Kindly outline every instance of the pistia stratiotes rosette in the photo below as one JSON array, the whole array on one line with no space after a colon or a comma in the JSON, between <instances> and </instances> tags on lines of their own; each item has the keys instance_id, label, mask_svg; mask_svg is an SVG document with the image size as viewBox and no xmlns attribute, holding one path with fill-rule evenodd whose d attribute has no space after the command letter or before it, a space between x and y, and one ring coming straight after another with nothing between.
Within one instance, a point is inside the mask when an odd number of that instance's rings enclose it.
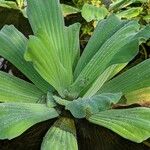
<instances>
[{"instance_id":1,"label":"pistia stratiotes rosette","mask_svg":"<svg viewBox=\"0 0 150 150\"><path fill-rule=\"evenodd\" d=\"M34 33L28 39L13 26L4 26L0 32L0 55L4 57L20 70L33 83L29 83L6 73L0 71L0 139L11 139L20 135L31 126L39 122L57 117L58 119L46 134L41 145L41 150L47 150L51 149L56 150L60 149L65 150L77 150L78 148L76 133L75 121L81 118L85 118L90 122L108 128L125 138L138 143L142 142L150 137L150 108L139 107L126 109L113 109L112 104L121 103L123 95L126 99L126 103L135 103L139 96L138 91L144 95L144 101L148 99L149 92L145 93L143 89L150 87L150 58L145 61L114 78L113 77L131 61L135 57L138 52L139 44L150 38L150 26L146 26L141 28L137 21L126 21L118 19L115 15L111 15L106 19L99 22L94 32L81 56L80 57L79 38L80 23L76 23L67 27L65 25L60 5L58 0L27 0L27 14Z\"/></svg>"}]
</instances>

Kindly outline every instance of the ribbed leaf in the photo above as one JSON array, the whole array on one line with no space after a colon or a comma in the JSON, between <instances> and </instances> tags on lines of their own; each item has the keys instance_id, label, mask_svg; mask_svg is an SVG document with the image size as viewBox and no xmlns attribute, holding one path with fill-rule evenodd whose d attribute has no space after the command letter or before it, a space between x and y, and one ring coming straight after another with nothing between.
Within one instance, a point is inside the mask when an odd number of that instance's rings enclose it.
<instances>
[{"instance_id":1,"label":"ribbed leaf","mask_svg":"<svg viewBox=\"0 0 150 150\"><path fill-rule=\"evenodd\" d=\"M70 71L71 65L70 58L68 57L70 53L69 54L68 42L67 37L65 33L65 28L63 16L60 3L59 4L59 0L47 0L43 1L39 0L27 0L28 7L27 10L27 14L30 23L35 35L39 34L39 30L41 30L48 35L49 39L53 45L54 47L53 51L59 55L60 61L66 69Z\"/></svg>"},{"instance_id":2,"label":"ribbed leaf","mask_svg":"<svg viewBox=\"0 0 150 150\"><path fill-rule=\"evenodd\" d=\"M150 33L148 29L150 29L150 26L148 26L143 29L139 31L139 26L137 22L132 21L128 22L122 24L125 24L122 26L120 25L121 28L112 35L106 39L105 40L103 44L101 42L101 46L97 52L93 57L91 56L93 55L86 55L89 54L90 50L86 52L83 58L82 55L75 71L75 78L76 76L78 71L78 65L81 64L81 67L79 67L80 70L82 66L83 65L79 62L82 62L82 58L86 62L82 64L85 65L87 60L90 58L88 57L92 57L91 59L83 69L71 87L72 95L76 95L73 97L77 97L80 92L80 96L87 88L91 86L91 85L108 67L114 64L119 64L126 63L133 59L138 52L139 42L140 44L143 40L147 40L150 36ZM148 31L146 34L144 32ZM91 49L93 50L92 47L91 45ZM95 47L94 45L93 48Z\"/></svg>"},{"instance_id":3,"label":"ribbed leaf","mask_svg":"<svg viewBox=\"0 0 150 150\"><path fill-rule=\"evenodd\" d=\"M150 87L145 87L147 88L141 88L143 89L136 90L132 92L127 93L125 96L125 97L127 100L127 104L129 104L139 102L144 102L142 103L150 102Z\"/></svg>"},{"instance_id":4,"label":"ribbed leaf","mask_svg":"<svg viewBox=\"0 0 150 150\"><path fill-rule=\"evenodd\" d=\"M121 109L111 110L101 112L97 114L91 116L88 120L93 123L98 125L103 126L115 132L121 136L125 138L135 142L140 143L150 137L150 108L145 108L140 107L142 108Z\"/></svg>"},{"instance_id":5,"label":"ribbed leaf","mask_svg":"<svg viewBox=\"0 0 150 150\"><path fill-rule=\"evenodd\" d=\"M122 95L121 93L111 94L113 93L102 93L104 94L97 95L87 98L79 98L76 100L71 101L71 102L66 105L65 109L69 110L75 118L83 118L87 116L88 117L90 115L98 113L101 111L103 111L111 108L112 104L116 104L120 99Z\"/></svg>"},{"instance_id":6,"label":"ribbed leaf","mask_svg":"<svg viewBox=\"0 0 150 150\"><path fill-rule=\"evenodd\" d=\"M47 91L50 87L50 85L40 77L40 75L36 72L34 68L33 68L31 63L25 61L23 57L24 53L26 49L27 40L23 35L23 34L18 31L14 26L7 26L7 25L3 27L3 28L0 32L0 55L5 58L18 68L21 72L29 78L36 86L42 90L42 91L47 92Z\"/></svg>"},{"instance_id":7,"label":"ribbed leaf","mask_svg":"<svg viewBox=\"0 0 150 150\"><path fill-rule=\"evenodd\" d=\"M88 22L92 21L93 20L99 21L100 20L104 19L108 13L108 11L104 6L98 7L91 5L86 3L86 4L83 5L81 13L82 13L82 17Z\"/></svg>"},{"instance_id":8,"label":"ribbed leaf","mask_svg":"<svg viewBox=\"0 0 150 150\"><path fill-rule=\"evenodd\" d=\"M72 64L73 68L75 67L80 55L80 48L79 39L79 35L80 27L81 27L80 23L76 23L72 25L71 25L68 27L66 27L66 30L69 43L69 48L71 59Z\"/></svg>"},{"instance_id":9,"label":"ribbed leaf","mask_svg":"<svg viewBox=\"0 0 150 150\"><path fill-rule=\"evenodd\" d=\"M26 55L26 60L31 61L33 62L36 69L46 81L48 81L59 93L62 97L65 97L63 93L65 93L65 89L71 84L73 79L72 68L77 58L77 56L79 52L79 41L78 37L79 33L79 29L80 25L79 24L75 24L71 26L66 28L64 24L64 21L62 13L59 2L59 0L45 0L44 2L40 0L27 0L28 4L28 10L27 10L30 23L36 37L31 37L29 41L28 49ZM38 49L38 52L35 50ZM34 45L36 45L36 49L35 47ZM44 12L42 11L45 10Z\"/></svg>"},{"instance_id":10,"label":"ribbed leaf","mask_svg":"<svg viewBox=\"0 0 150 150\"><path fill-rule=\"evenodd\" d=\"M42 147L41 145L41 150L51 150L49 149L58 150L78 150L78 148L76 136L76 131L75 127L74 122L72 119L66 118L60 118L49 130L43 140Z\"/></svg>"},{"instance_id":11,"label":"ribbed leaf","mask_svg":"<svg viewBox=\"0 0 150 150\"><path fill-rule=\"evenodd\" d=\"M33 125L39 122L47 120L53 118L57 117L58 115L57 111L53 108L49 108L45 106L47 105L41 104L37 104L19 103L0 103L0 139L11 139L16 137L22 134L22 133Z\"/></svg>"},{"instance_id":12,"label":"ribbed leaf","mask_svg":"<svg viewBox=\"0 0 150 150\"><path fill-rule=\"evenodd\" d=\"M116 69L117 65L113 65L109 67L95 80L95 81L88 90L83 97L90 97L96 94L97 92L109 78L112 74L112 72L114 76L114 70Z\"/></svg>"},{"instance_id":13,"label":"ribbed leaf","mask_svg":"<svg viewBox=\"0 0 150 150\"><path fill-rule=\"evenodd\" d=\"M105 70L94 82L94 83L91 84L89 89L87 88L88 90L83 97L89 97L95 95L103 85L103 84L113 77L124 68L127 64L128 63L122 63L120 64L112 65ZM80 96L82 94L81 92ZM84 90L83 93L85 92Z\"/></svg>"},{"instance_id":14,"label":"ribbed leaf","mask_svg":"<svg viewBox=\"0 0 150 150\"><path fill-rule=\"evenodd\" d=\"M79 75L75 82L72 86L73 86L72 89L76 91L81 91L95 81L104 71L107 68L111 65L121 63L125 63L132 59L137 53L138 41L136 40L133 41L135 35L137 30L138 30L139 26L136 22L132 21L128 23L127 23L112 36L104 42L104 43L99 50L92 58ZM119 56L124 56L123 59L119 58ZM134 48L130 50L129 48L133 47ZM130 43L132 42L133 44Z\"/></svg>"},{"instance_id":15,"label":"ribbed leaf","mask_svg":"<svg viewBox=\"0 0 150 150\"><path fill-rule=\"evenodd\" d=\"M123 69L128 63L122 63L120 64L114 65L115 67L108 79L108 80L112 78L113 77Z\"/></svg>"},{"instance_id":16,"label":"ribbed leaf","mask_svg":"<svg viewBox=\"0 0 150 150\"><path fill-rule=\"evenodd\" d=\"M100 21L96 27L92 36L88 42L88 43L81 56L78 63L74 74L75 76L75 78L77 78L79 74L82 70L87 64L91 59L97 52L106 40L114 34L117 30L123 26L123 24L118 18L113 15L111 15L108 19Z\"/></svg>"},{"instance_id":17,"label":"ribbed leaf","mask_svg":"<svg viewBox=\"0 0 150 150\"><path fill-rule=\"evenodd\" d=\"M0 102L20 102L31 103L35 103L41 100L42 98L43 92L40 91L36 86L32 84L17 78L13 76L6 73L0 71Z\"/></svg>"},{"instance_id":18,"label":"ribbed leaf","mask_svg":"<svg viewBox=\"0 0 150 150\"><path fill-rule=\"evenodd\" d=\"M71 80L67 71L62 65L58 56L57 53L54 52L55 49L52 42L51 45L48 36L47 37L45 33L45 37L39 35L39 37L31 36L30 37L28 44L28 48L25 54L25 59L28 61L32 61L35 68L43 78L55 88L59 93L59 94L63 96L63 91L64 91L66 86L71 82ZM65 79L67 78L68 80Z\"/></svg>"},{"instance_id":19,"label":"ribbed leaf","mask_svg":"<svg viewBox=\"0 0 150 150\"><path fill-rule=\"evenodd\" d=\"M147 87L149 87L150 85L150 59L148 59L146 60L134 67L130 69L122 74L111 80L105 84L104 85L100 90L99 93L108 92L123 92L121 93L126 94L132 92L132 91Z\"/></svg>"}]
</instances>

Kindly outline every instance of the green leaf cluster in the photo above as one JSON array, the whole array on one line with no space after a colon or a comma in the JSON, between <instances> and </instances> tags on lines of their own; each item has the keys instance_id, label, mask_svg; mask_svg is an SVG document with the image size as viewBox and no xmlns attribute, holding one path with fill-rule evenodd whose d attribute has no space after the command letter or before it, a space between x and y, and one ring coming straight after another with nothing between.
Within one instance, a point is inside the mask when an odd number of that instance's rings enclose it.
<instances>
[{"instance_id":1,"label":"green leaf cluster","mask_svg":"<svg viewBox=\"0 0 150 150\"><path fill-rule=\"evenodd\" d=\"M99 22L83 52L80 57L79 33L81 24L77 23L69 26L65 26L61 5L58 0L27 0L27 13L30 24L34 33L28 39L13 26L4 26L0 33L0 55L9 61L21 71L31 82L24 81L6 73L0 71L0 139L12 139L22 134L23 132L36 123L58 117L58 119L44 137L41 147L42 150L46 150L51 149L56 150L60 149L65 150L77 150L78 148L75 121L80 118L85 118L90 122L107 128L115 132L125 138L138 143L142 142L150 137L150 108L141 107L124 109L113 109L113 104L123 104L123 96L126 100L126 103L136 103L140 98L140 93L142 93L142 97L145 101L149 95L150 81L150 58L119 75L116 75L138 54L139 45L150 38L150 26L141 27L137 21L131 21L121 20L113 14ZM72 116L69 115L68 110L71 112Z\"/></svg>"}]
</instances>

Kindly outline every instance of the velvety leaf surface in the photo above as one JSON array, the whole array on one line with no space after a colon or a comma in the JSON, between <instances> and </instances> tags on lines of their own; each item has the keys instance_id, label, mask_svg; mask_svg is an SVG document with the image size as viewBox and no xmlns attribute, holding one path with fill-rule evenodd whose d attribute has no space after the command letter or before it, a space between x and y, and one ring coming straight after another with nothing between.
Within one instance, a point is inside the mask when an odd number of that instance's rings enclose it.
<instances>
[{"instance_id":1,"label":"velvety leaf surface","mask_svg":"<svg viewBox=\"0 0 150 150\"><path fill-rule=\"evenodd\" d=\"M54 49L53 43L49 44L48 35L47 37L45 33L45 38L42 36L38 37L32 36L31 35L28 44L28 48L25 54L25 59L28 61L32 61L35 68L44 79L49 83L58 91L61 96L65 88L67 84L68 85L70 81L69 75L67 71L63 66L60 61L59 57L58 57L57 53L54 52L55 47ZM63 80L67 78L69 80Z\"/></svg>"},{"instance_id":2,"label":"velvety leaf surface","mask_svg":"<svg viewBox=\"0 0 150 150\"><path fill-rule=\"evenodd\" d=\"M34 68L33 68L31 63L25 61L23 56L26 49L27 40L25 36L20 32L12 25L8 26L7 25L3 27L3 28L0 32L0 55L9 61L15 66L27 77L39 88L40 88L42 91L47 92L48 89L50 89L50 85L40 77L40 75L36 72Z\"/></svg>"},{"instance_id":3,"label":"velvety leaf surface","mask_svg":"<svg viewBox=\"0 0 150 150\"><path fill-rule=\"evenodd\" d=\"M72 25L71 25L68 27L66 27L66 31L68 36L69 46L70 54L73 68L75 67L80 55L80 51L79 38L79 33L81 25L80 23L76 23Z\"/></svg>"},{"instance_id":4,"label":"velvety leaf surface","mask_svg":"<svg viewBox=\"0 0 150 150\"><path fill-rule=\"evenodd\" d=\"M60 61L67 70L70 69L71 62L70 58L66 59L66 56L69 55L69 51L67 38L64 28L65 28L63 14L62 15L61 5L59 4L59 0L45 0L44 2L40 0L27 0L28 7L27 9L27 13L29 20L30 23L35 35L39 34L39 30L41 30L45 33L47 33L50 40L54 47L53 51L56 51L60 59ZM44 9L45 11L42 10Z\"/></svg>"},{"instance_id":5,"label":"velvety leaf surface","mask_svg":"<svg viewBox=\"0 0 150 150\"><path fill-rule=\"evenodd\" d=\"M41 76L53 86L59 93L62 97L66 97L64 95L66 87L67 87L72 83L73 77L72 69L75 62L76 61L79 54L79 30L80 26L78 23L68 27L65 27L61 7L58 0L45 0L44 2L40 0L27 0L27 2L29 6L27 10L28 17L31 25L34 32L35 36L30 37L27 50L25 57L27 61L32 61L34 65L34 66ZM35 50L38 49L38 51ZM45 10L44 12L42 11Z\"/></svg>"},{"instance_id":6,"label":"velvety leaf surface","mask_svg":"<svg viewBox=\"0 0 150 150\"><path fill-rule=\"evenodd\" d=\"M103 43L100 43L100 45L97 44L97 49L99 45L100 46L99 50L94 52L89 52L94 49L95 45L93 47L93 43L88 42L91 44L91 50L85 48L85 51L81 57L77 65L75 72L75 78L77 74L78 75L77 79L75 81L72 85L71 87L71 91L73 95L77 95L79 92L83 93L83 91L87 91L86 90L108 67L114 64L119 64L126 63L133 59L133 57L137 54L139 45L140 39L146 39L150 37L150 33L144 34L148 27L145 28L139 31L139 24L135 21L131 21L127 22L121 22L118 26L116 25L118 27L117 31L115 31L111 30L110 33L113 34L108 36L109 31L106 35L104 31L101 32L102 35ZM84 65L85 66L79 75L77 73L83 66ZM105 21L107 21L111 20L113 23L113 16L112 16ZM86 64L87 60L91 57L91 60ZM100 41L98 38L96 40ZM99 28L101 29L100 25Z\"/></svg>"},{"instance_id":7,"label":"velvety leaf surface","mask_svg":"<svg viewBox=\"0 0 150 150\"><path fill-rule=\"evenodd\" d=\"M5 73L0 71L0 102L18 102L31 103L35 103L41 100L39 99L42 99L43 93L43 92L39 90L36 86L32 84L15 77L12 75L7 74L9 73Z\"/></svg>"},{"instance_id":8,"label":"velvety leaf surface","mask_svg":"<svg viewBox=\"0 0 150 150\"><path fill-rule=\"evenodd\" d=\"M110 77L111 76L115 74L117 74L115 73L119 70L115 71L118 67L118 65L113 65L109 67L93 82L95 83L92 83L90 88L88 90L84 95L83 97L90 97L97 93L97 92L103 85Z\"/></svg>"},{"instance_id":9,"label":"velvety leaf surface","mask_svg":"<svg viewBox=\"0 0 150 150\"><path fill-rule=\"evenodd\" d=\"M106 40L114 34L123 24L118 18L113 15L112 15L106 19L99 22L95 29L82 54L76 67L74 74L74 75L76 79L82 70L87 64L91 59L97 52Z\"/></svg>"},{"instance_id":10,"label":"velvety leaf surface","mask_svg":"<svg viewBox=\"0 0 150 150\"><path fill-rule=\"evenodd\" d=\"M135 142L140 143L150 137L150 108L139 107L139 108L121 109L119 109L103 111L99 113L95 114L88 118L89 121L93 123L98 125L103 126L115 132L125 138Z\"/></svg>"},{"instance_id":11,"label":"velvety leaf surface","mask_svg":"<svg viewBox=\"0 0 150 150\"><path fill-rule=\"evenodd\" d=\"M42 147L41 145L41 150L47 150L51 149L56 150L78 150L78 148L76 136L76 131L75 127L74 122L72 119L66 118L60 118L59 120L55 122L55 123L49 130L43 140Z\"/></svg>"},{"instance_id":12,"label":"velvety leaf surface","mask_svg":"<svg viewBox=\"0 0 150 150\"><path fill-rule=\"evenodd\" d=\"M103 111L111 108L112 104L116 104L120 99L122 95L121 93L112 94L110 93L103 93L103 94L92 96L94 97L80 98L79 98L76 100L71 101L70 103L66 105L65 109L69 110L75 118L83 118L87 116L88 117L90 115L98 113L101 111Z\"/></svg>"},{"instance_id":13,"label":"velvety leaf surface","mask_svg":"<svg viewBox=\"0 0 150 150\"><path fill-rule=\"evenodd\" d=\"M57 111L53 108L49 108L45 106L47 105L41 104L37 104L19 103L0 103L0 139L11 139L16 137L22 134L22 133L33 125L39 122L45 121L46 120L57 117L58 115Z\"/></svg>"},{"instance_id":14,"label":"velvety leaf surface","mask_svg":"<svg viewBox=\"0 0 150 150\"><path fill-rule=\"evenodd\" d=\"M150 59L148 59L130 69L125 72L124 73L109 81L101 88L99 92L101 93L106 92L123 92L123 94L126 94L138 89L145 88L150 86Z\"/></svg>"}]
</instances>

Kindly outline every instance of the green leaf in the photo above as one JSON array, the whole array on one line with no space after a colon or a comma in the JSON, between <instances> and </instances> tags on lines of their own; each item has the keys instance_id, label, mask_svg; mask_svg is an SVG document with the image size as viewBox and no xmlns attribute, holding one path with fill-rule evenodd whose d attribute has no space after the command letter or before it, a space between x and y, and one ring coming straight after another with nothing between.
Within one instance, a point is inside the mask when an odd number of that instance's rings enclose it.
<instances>
[{"instance_id":1,"label":"green leaf","mask_svg":"<svg viewBox=\"0 0 150 150\"><path fill-rule=\"evenodd\" d=\"M71 59L72 64L73 68L75 67L80 55L80 47L79 38L79 34L81 25L80 23L76 23L72 25L71 25L68 27L66 27L66 30L69 43L69 48Z\"/></svg>"},{"instance_id":2,"label":"green leaf","mask_svg":"<svg viewBox=\"0 0 150 150\"><path fill-rule=\"evenodd\" d=\"M57 117L58 115L57 111L53 108L49 108L45 106L47 105L41 104L37 104L19 103L0 103L0 139L11 139L16 137L22 134L22 133L33 125L39 122L40 122Z\"/></svg>"},{"instance_id":3,"label":"green leaf","mask_svg":"<svg viewBox=\"0 0 150 150\"><path fill-rule=\"evenodd\" d=\"M104 41L98 46L98 43L97 45L97 49L100 46L99 50L94 52L92 52L91 51L92 49L94 51L95 47L94 43L89 43L91 44L91 50L90 50L85 48L85 52L83 52L83 58L82 55L79 61L75 70L75 79L77 76L77 78L70 88L72 90L70 90L73 96L76 97L79 95L81 96L84 92L86 93L87 88L90 87L93 82L97 80L100 75L110 66L116 64L128 63L129 61L133 59L138 52L139 44L146 40L150 37L150 26L146 26L146 27L140 30L139 29L139 24L135 21L130 21L128 22L124 22L123 21L121 25L118 25L120 29L116 31L111 31L110 37L108 37L102 34L103 30L101 34ZM108 20L113 18L109 17ZM78 72L81 70L81 73ZM85 66L83 69L81 68ZM90 53L91 52L92 54L92 56ZM105 38L107 37L108 39Z\"/></svg>"},{"instance_id":4,"label":"green leaf","mask_svg":"<svg viewBox=\"0 0 150 150\"><path fill-rule=\"evenodd\" d=\"M149 87L150 85L150 59L148 59L130 69L113 79L104 84L104 86L100 89L99 93L114 92L123 92L121 93L126 94L132 92L132 91L147 87Z\"/></svg>"},{"instance_id":5,"label":"green leaf","mask_svg":"<svg viewBox=\"0 0 150 150\"><path fill-rule=\"evenodd\" d=\"M55 39L53 39L56 43L56 39L59 39L62 38L63 35L61 35L63 31L64 25L64 21L61 9L61 5L60 5L58 0L45 0L44 2L40 0L27 0L27 6L28 4L27 12L28 18L35 35L37 34L39 29L48 33L48 35L54 36L52 37ZM58 33L60 33L60 38L58 37L59 35ZM43 7L45 11L43 13ZM53 28L50 27L54 26L53 27ZM57 20L56 18L57 16Z\"/></svg>"},{"instance_id":6,"label":"green leaf","mask_svg":"<svg viewBox=\"0 0 150 150\"><path fill-rule=\"evenodd\" d=\"M57 90L61 96L63 96L63 92L68 84L71 82L70 80L69 74L66 69L62 65L58 56L57 53L54 52L55 49L52 42L51 45L47 35L45 33L45 37L39 35L39 37L34 36L30 36L30 38L28 44L27 50L25 54L25 59L28 61L32 61L35 68L43 78ZM68 80L65 79L67 78Z\"/></svg>"},{"instance_id":7,"label":"green leaf","mask_svg":"<svg viewBox=\"0 0 150 150\"><path fill-rule=\"evenodd\" d=\"M73 92L71 93L80 93L80 92L85 90L85 88L89 87L105 70L110 66L114 64L126 63L130 61L137 53L138 49L138 36L136 39L135 36L136 35L139 28L139 26L137 22L131 21L129 22L123 23L124 25L118 30L114 33L114 31L110 31L113 32L110 38L109 36L108 39L106 41L102 41L105 43L101 43L101 46L97 52L86 65L81 72L71 87ZM81 61L86 59L81 56ZM77 68L80 63L80 60L77 66ZM101 35L103 33L102 31Z\"/></svg>"},{"instance_id":8,"label":"green leaf","mask_svg":"<svg viewBox=\"0 0 150 150\"><path fill-rule=\"evenodd\" d=\"M126 94L125 93L125 97L127 100L127 104L130 104L138 102L142 102L147 103L145 102L150 102L150 87L145 87L147 88L141 88L143 89L136 90L132 92L130 92Z\"/></svg>"},{"instance_id":9,"label":"green leaf","mask_svg":"<svg viewBox=\"0 0 150 150\"><path fill-rule=\"evenodd\" d=\"M15 27L11 25L9 26L5 25L7 26L2 27L4 28L0 31L0 55L9 61L14 65L27 77L40 89L45 92L47 92L47 90L51 88L49 84L43 80L40 76L35 70L32 66L32 64L28 62L25 61L23 57L24 53L26 49L27 40L22 33L18 31Z\"/></svg>"},{"instance_id":10,"label":"green leaf","mask_svg":"<svg viewBox=\"0 0 150 150\"><path fill-rule=\"evenodd\" d=\"M81 13L82 13L82 17L88 22L92 21L93 20L99 21L100 20L104 19L108 13L108 10L104 7L106 6L97 7L86 3L86 4L83 5Z\"/></svg>"},{"instance_id":11,"label":"green leaf","mask_svg":"<svg viewBox=\"0 0 150 150\"><path fill-rule=\"evenodd\" d=\"M100 113L98 112L103 111L111 108L112 104L116 104L120 99L122 95L121 93L111 94L113 93L102 93L104 94L96 95L91 97L85 98L79 98L75 100L72 101L66 105L65 109L69 110L75 118L82 118L87 117L93 114Z\"/></svg>"},{"instance_id":12,"label":"green leaf","mask_svg":"<svg viewBox=\"0 0 150 150\"><path fill-rule=\"evenodd\" d=\"M35 103L42 99L43 94L36 86L32 84L15 77L6 73L0 71L0 102L20 102L31 103Z\"/></svg>"},{"instance_id":13,"label":"green leaf","mask_svg":"<svg viewBox=\"0 0 150 150\"><path fill-rule=\"evenodd\" d=\"M75 14L80 12L80 9L73 7L69 5L63 4L61 4L62 9L64 17L65 16L72 14Z\"/></svg>"},{"instance_id":14,"label":"green leaf","mask_svg":"<svg viewBox=\"0 0 150 150\"><path fill-rule=\"evenodd\" d=\"M53 94L51 92L47 92L47 106L51 108L51 107L55 107L56 105L55 100L54 102Z\"/></svg>"},{"instance_id":15,"label":"green leaf","mask_svg":"<svg viewBox=\"0 0 150 150\"><path fill-rule=\"evenodd\" d=\"M119 18L124 18L129 19L133 18L137 16L142 12L143 8L139 7L133 7L135 8L130 8L127 10L122 11L116 14Z\"/></svg>"},{"instance_id":16,"label":"green leaf","mask_svg":"<svg viewBox=\"0 0 150 150\"><path fill-rule=\"evenodd\" d=\"M113 77L123 69L128 63L122 63L120 64L114 65L115 67L111 74L110 75L108 79L108 80L112 78Z\"/></svg>"},{"instance_id":17,"label":"green leaf","mask_svg":"<svg viewBox=\"0 0 150 150\"><path fill-rule=\"evenodd\" d=\"M112 75L112 74L116 68L118 66L114 65L113 65L109 67L94 81L94 82L90 87L86 93L85 93L83 97L90 97L96 94L98 90L102 87L105 82L109 79L110 75Z\"/></svg>"},{"instance_id":18,"label":"green leaf","mask_svg":"<svg viewBox=\"0 0 150 150\"><path fill-rule=\"evenodd\" d=\"M62 12L60 7L61 7L58 0L45 0L44 2L40 0L27 0L28 6L27 12L30 23L34 32L35 36L30 37L29 43L28 45L28 49L25 55L26 60L31 61L33 62L34 66L41 76L53 86L59 93L62 97L66 97L64 95L66 88L67 87L72 83L73 77L72 68L79 52L79 41L78 37L79 31L79 24L75 24L67 28L65 27ZM38 51L35 50L38 49ZM42 11L45 10L44 12Z\"/></svg>"},{"instance_id":19,"label":"green leaf","mask_svg":"<svg viewBox=\"0 0 150 150\"><path fill-rule=\"evenodd\" d=\"M75 125L73 120L68 118L60 118L59 120L55 122L55 123L49 130L43 140L42 147L41 145L41 150L51 150L49 149L58 150L78 150L77 140L76 136L76 132Z\"/></svg>"},{"instance_id":20,"label":"green leaf","mask_svg":"<svg viewBox=\"0 0 150 150\"><path fill-rule=\"evenodd\" d=\"M88 44L86 46L76 67L74 75L76 79L80 73L87 64L97 52L106 40L112 36L116 31L124 25L115 15L111 15L106 19L99 22L94 31L92 36L88 42Z\"/></svg>"},{"instance_id":21,"label":"green leaf","mask_svg":"<svg viewBox=\"0 0 150 150\"><path fill-rule=\"evenodd\" d=\"M104 111L97 114L95 114L88 118L89 121L93 123L98 125L103 126L115 132L121 136L134 142L140 143L150 137L150 108L139 107L139 108L124 109L120 109L110 110Z\"/></svg>"},{"instance_id":22,"label":"green leaf","mask_svg":"<svg viewBox=\"0 0 150 150\"><path fill-rule=\"evenodd\" d=\"M94 83L91 84L89 90L88 87L87 88L88 90L86 92L84 90L83 93L85 92L85 93L83 97L89 97L95 95L103 85L103 84L109 80L113 77L124 68L127 64L128 63L122 63L120 64L112 65L105 70L94 82ZM82 94L81 92L80 96Z\"/></svg>"},{"instance_id":23,"label":"green leaf","mask_svg":"<svg viewBox=\"0 0 150 150\"><path fill-rule=\"evenodd\" d=\"M69 104L70 102L71 104L71 101L64 99L61 98L57 96L53 96L55 102L60 105L65 106Z\"/></svg>"},{"instance_id":24,"label":"green leaf","mask_svg":"<svg viewBox=\"0 0 150 150\"><path fill-rule=\"evenodd\" d=\"M44 35L43 39L45 36L46 35L42 33L47 33L47 36L50 42L53 46L54 47L53 51L55 54L56 52L59 57L61 64L62 62L63 67L67 69L69 75L71 76L71 61L69 55L70 55L68 46L69 44L69 42L66 35L65 29L64 20L62 12L60 2L59 4L59 0L45 0L44 2L40 0L27 0L28 7L27 8L27 14L30 23L35 35L39 35L39 31L40 29L43 37Z\"/></svg>"}]
</instances>

